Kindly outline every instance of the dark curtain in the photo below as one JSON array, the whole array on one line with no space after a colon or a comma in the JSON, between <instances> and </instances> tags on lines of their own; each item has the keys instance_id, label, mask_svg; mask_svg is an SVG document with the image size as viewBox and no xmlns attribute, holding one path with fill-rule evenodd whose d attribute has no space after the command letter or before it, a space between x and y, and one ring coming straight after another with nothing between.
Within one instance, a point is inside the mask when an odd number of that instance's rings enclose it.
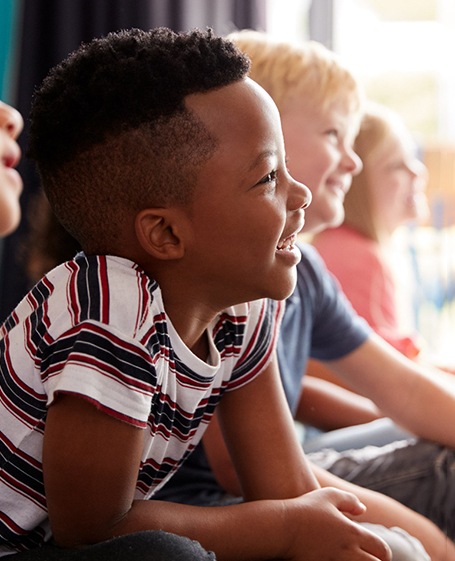
<instances>
[{"instance_id":1,"label":"dark curtain","mask_svg":"<svg viewBox=\"0 0 455 561\"><path fill-rule=\"evenodd\" d=\"M39 85L51 67L63 59L82 42L122 28L135 27L146 29L163 25L179 31L197 27L213 27L216 33L223 34L238 28L265 29L265 0L22 0L22 9L18 67L17 71L16 98L11 101L21 111L25 121L25 127L20 139L22 150L26 154L28 124L27 119L34 89ZM4 319L30 288L31 283L25 271L24 256L30 233L30 221L35 220L32 203L39 191L38 180L32 165L24 156L19 168L24 180L25 189L21 201L23 212L23 219L18 230L3 242L0 271L0 320Z\"/></svg>"}]
</instances>

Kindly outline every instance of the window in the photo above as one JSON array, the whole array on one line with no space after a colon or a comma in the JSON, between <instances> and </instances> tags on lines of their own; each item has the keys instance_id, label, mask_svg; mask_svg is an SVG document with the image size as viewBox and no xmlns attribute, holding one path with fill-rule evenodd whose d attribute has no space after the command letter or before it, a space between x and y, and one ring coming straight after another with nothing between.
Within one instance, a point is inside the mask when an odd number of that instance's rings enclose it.
<instances>
[{"instance_id":1,"label":"window","mask_svg":"<svg viewBox=\"0 0 455 561\"><path fill-rule=\"evenodd\" d=\"M398 270L406 260L415 282L411 305L413 312L407 316L407 322L416 327L433 351L443 358L452 354L452 335L455 322L455 66L452 61L455 50L455 2L450 0L324 0L326 15L321 0L301 1L288 0L285 4L280 0L268 0L268 31L279 38L301 41L311 38L319 40L337 52L362 81L369 97L394 109L399 113L420 144L423 158L429 170L428 194L432 216L426 225L403 227L396 233L394 248ZM402 303L409 295L409 282L402 296ZM317 9L316 20L310 17L310 8ZM327 21L332 24L327 33Z\"/></svg>"}]
</instances>

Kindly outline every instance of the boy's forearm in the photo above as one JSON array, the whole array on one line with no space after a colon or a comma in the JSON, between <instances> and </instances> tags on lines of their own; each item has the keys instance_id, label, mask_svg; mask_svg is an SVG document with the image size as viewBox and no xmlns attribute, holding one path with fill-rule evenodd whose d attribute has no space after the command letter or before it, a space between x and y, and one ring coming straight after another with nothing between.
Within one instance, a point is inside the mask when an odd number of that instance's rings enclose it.
<instances>
[{"instance_id":1,"label":"boy's forearm","mask_svg":"<svg viewBox=\"0 0 455 561\"><path fill-rule=\"evenodd\" d=\"M402 386L396 393L404 399L406 399L406 403L401 402L401 408L397 404L393 404L389 414L392 419L418 437L436 442L455 449L455 379L451 379L446 375L435 371L431 373L427 370L421 375L408 375L407 384Z\"/></svg>"},{"instance_id":2,"label":"boy's forearm","mask_svg":"<svg viewBox=\"0 0 455 561\"><path fill-rule=\"evenodd\" d=\"M455 380L450 380L450 376L417 364L403 356L375 335L371 335L365 343L342 359L333 362L333 369L354 387L356 391L372 400L384 414L392 419L398 424L416 435L455 448Z\"/></svg>"},{"instance_id":3,"label":"boy's forearm","mask_svg":"<svg viewBox=\"0 0 455 561\"><path fill-rule=\"evenodd\" d=\"M409 420L405 419L403 424L409 426L413 433L423 438L437 442L451 448L455 448L455 378L444 373L435 371L433 375L422 379L419 385L419 391L414 394L414 400L411 409L408 413L410 416Z\"/></svg>"},{"instance_id":4,"label":"boy's forearm","mask_svg":"<svg viewBox=\"0 0 455 561\"><path fill-rule=\"evenodd\" d=\"M84 527L71 527L54 534L53 538L58 546L70 549L83 547L90 544L99 543L116 537L144 531L160 530L179 535L198 541L206 550L215 552L218 561L264 561L283 558L289 546L287 538L290 528L284 513L285 509L282 501L260 501L229 506L209 507L192 506L153 500L135 500L127 511L114 517L99 518Z\"/></svg>"},{"instance_id":5,"label":"boy's forearm","mask_svg":"<svg viewBox=\"0 0 455 561\"><path fill-rule=\"evenodd\" d=\"M112 529L112 534L117 535L150 529L158 528L197 540L204 548L215 552L219 561L264 561L282 559L293 561L317 561L336 558L340 561L357 561L367 559L390 561L389 549L378 537L349 520L349 515L356 517L364 511L364 506L354 495L333 489L318 489L303 496L285 500L265 500L220 507L196 507L150 500L134 502L129 512Z\"/></svg>"},{"instance_id":6,"label":"boy's forearm","mask_svg":"<svg viewBox=\"0 0 455 561\"><path fill-rule=\"evenodd\" d=\"M247 561L278 559L284 556L288 546L286 537L289 530L285 525L284 507L282 501L261 501L230 506L216 507L198 507L151 500L149 501L136 501L129 512L113 529L113 535L120 535L144 530L159 529L185 536L200 542L205 549L215 552L219 561Z\"/></svg>"},{"instance_id":7,"label":"boy's forearm","mask_svg":"<svg viewBox=\"0 0 455 561\"><path fill-rule=\"evenodd\" d=\"M333 430L344 427L366 423L377 419L383 416L372 401L357 394L328 381L312 376L305 375L303 382L302 392L297 410L296 417L299 421L315 426L323 430Z\"/></svg>"}]
</instances>

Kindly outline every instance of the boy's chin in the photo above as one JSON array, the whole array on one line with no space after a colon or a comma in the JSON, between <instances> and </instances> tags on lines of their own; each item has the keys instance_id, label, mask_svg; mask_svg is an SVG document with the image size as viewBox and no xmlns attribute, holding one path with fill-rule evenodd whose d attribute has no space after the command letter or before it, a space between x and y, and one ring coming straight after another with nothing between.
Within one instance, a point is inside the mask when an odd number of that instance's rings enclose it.
<instances>
[{"instance_id":1,"label":"boy's chin","mask_svg":"<svg viewBox=\"0 0 455 561\"><path fill-rule=\"evenodd\" d=\"M294 291L296 284L297 275L296 274L296 269L294 266L293 270L293 274L290 274L289 277L288 282L284 283L274 291L274 295L270 296L271 299L280 301L288 298Z\"/></svg>"},{"instance_id":2,"label":"boy's chin","mask_svg":"<svg viewBox=\"0 0 455 561\"><path fill-rule=\"evenodd\" d=\"M334 210L333 214L329 220L327 222L329 223L324 227L329 228L335 228L339 227L343 223L345 216L344 206L342 204L338 204Z\"/></svg>"}]
</instances>

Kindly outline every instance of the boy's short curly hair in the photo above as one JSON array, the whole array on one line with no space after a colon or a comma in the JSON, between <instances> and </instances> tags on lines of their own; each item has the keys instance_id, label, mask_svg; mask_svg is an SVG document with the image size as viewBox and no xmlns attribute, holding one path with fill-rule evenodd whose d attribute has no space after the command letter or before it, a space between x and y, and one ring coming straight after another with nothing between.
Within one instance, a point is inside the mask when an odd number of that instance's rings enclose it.
<instances>
[{"instance_id":1,"label":"boy's short curly hair","mask_svg":"<svg viewBox=\"0 0 455 561\"><path fill-rule=\"evenodd\" d=\"M190 94L208 92L244 78L249 70L249 59L228 40L214 36L211 30L176 33L166 28L158 28L148 31L133 29L116 32L83 45L65 60L51 70L34 96L32 109L28 153L36 161L43 187L55 212L63 224L87 251L110 252L121 235L122 218L128 210L137 211L148 206L164 206L170 204L188 204L199 166L210 157L216 147L215 139L191 111L186 108L184 100Z\"/></svg>"}]
</instances>

